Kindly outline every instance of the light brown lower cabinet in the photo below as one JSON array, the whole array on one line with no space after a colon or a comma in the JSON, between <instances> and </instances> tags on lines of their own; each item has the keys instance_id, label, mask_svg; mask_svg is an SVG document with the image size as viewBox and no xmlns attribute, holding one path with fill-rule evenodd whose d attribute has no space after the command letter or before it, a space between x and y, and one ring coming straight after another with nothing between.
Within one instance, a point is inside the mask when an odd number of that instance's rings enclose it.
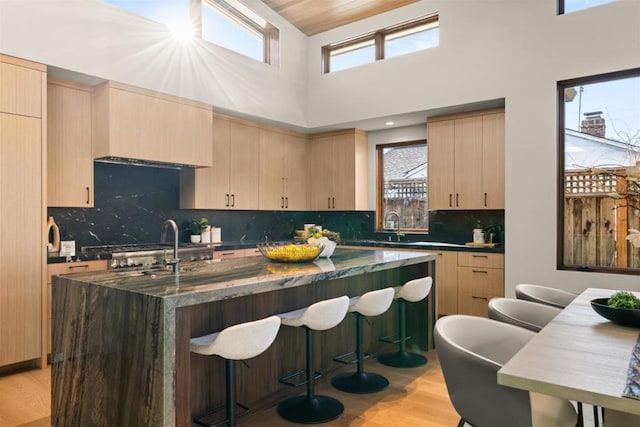
<instances>
[{"instance_id":1,"label":"light brown lower cabinet","mask_svg":"<svg viewBox=\"0 0 640 427\"><path fill-rule=\"evenodd\" d=\"M257 248L248 248L246 249L220 250L214 251L213 259L218 260L234 258L238 258L250 256L256 256L261 254Z\"/></svg>"},{"instance_id":2,"label":"light brown lower cabinet","mask_svg":"<svg viewBox=\"0 0 640 427\"><path fill-rule=\"evenodd\" d=\"M468 252L458 252L458 313L486 317L488 317L488 303L491 298L504 296L504 254Z\"/></svg>"},{"instance_id":3,"label":"light brown lower cabinet","mask_svg":"<svg viewBox=\"0 0 640 427\"><path fill-rule=\"evenodd\" d=\"M64 274L80 272L98 271L107 270L108 268L108 260L98 260L96 261L92 261L65 263L56 263L47 265L47 317L45 326L43 329L47 335L46 337L47 347L47 353L51 354L51 328L52 324L51 320L52 306L52 280L53 276Z\"/></svg>"}]
</instances>

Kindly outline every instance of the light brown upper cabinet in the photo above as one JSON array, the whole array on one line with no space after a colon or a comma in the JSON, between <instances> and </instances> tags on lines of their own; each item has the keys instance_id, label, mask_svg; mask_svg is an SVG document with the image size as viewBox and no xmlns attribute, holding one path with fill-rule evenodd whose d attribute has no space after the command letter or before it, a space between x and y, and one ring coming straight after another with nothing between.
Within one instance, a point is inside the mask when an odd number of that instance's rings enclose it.
<instances>
[{"instance_id":1,"label":"light brown upper cabinet","mask_svg":"<svg viewBox=\"0 0 640 427\"><path fill-rule=\"evenodd\" d=\"M115 157L148 161L170 163L200 167L208 167L212 165L212 114L210 105L113 82L108 82L96 88L93 94L93 144L94 158Z\"/></svg>"},{"instance_id":2,"label":"light brown upper cabinet","mask_svg":"<svg viewBox=\"0 0 640 427\"><path fill-rule=\"evenodd\" d=\"M258 209L259 154L260 130L255 124L216 114L213 118L213 136L209 143L212 148L212 167L182 170L180 176L180 207L192 209L234 209L253 210Z\"/></svg>"},{"instance_id":3,"label":"light brown upper cabinet","mask_svg":"<svg viewBox=\"0 0 640 427\"><path fill-rule=\"evenodd\" d=\"M42 72L33 66L34 63L14 57L1 55L0 60L0 82L2 82L2 87L0 91L0 112L39 118L43 116L42 95Z\"/></svg>"},{"instance_id":4,"label":"light brown upper cabinet","mask_svg":"<svg viewBox=\"0 0 640 427\"><path fill-rule=\"evenodd\" d=\"M44 282L46 247L45 243L46 187L43 171L46 166L46 136L43 132L46 123L46 66L6 56L0 54L0 219L0 259L2 264L0 270L0 366L32 360L36 360L41 364L47 360L43 356L43 348L47 341L42 329L46 306L43 302L46 290Z\"/></svg>"},{"instance_id":5,"label":"light brown upper cabinet","mask_svg":"<svg viewBox=\"0 0 640 427\"><path fill-rule=\"evenodd\" d=\"M308 171L311 183L311 210L368 210L367 169L367 136L366 132L356 129L310 135L310 150Z\"/></svg>"},{"instance_id":6,"label":"light brown upper cabinet","mask_svg":"<svg viewBox=\"0 0 640 427\"><path fill-rule=\"evenodd\" d=\"M293 134L278 130L262 128L260 132L260 161L259 194L259 208L263 210L308 210L309 206L308 173L307 173L309 145L306 136Z\"/></svg>"},{"instance_id":7,"label":"light brown upper cabinet","mask_svg":"<svg viewBox=\"0 0 640 427\"><path fill-rule=\"evenodd\" d=\"M47 205L51 207L93 207L93 167L91 125L91 89L71 82L49 79L47 87L47 184L48 194Z\"/></svg>"},{"instance_id":8,"label":"light brown upper cabinet","mask_svg":"<svg viewBox=\"0 0 640 427\"><path fill-rule=\"evenodd\" d=\"M427 127L429 206L429 210L443 210L504 209L504 112L500 110L487 111L453 116L429 118Z\"/></svg>"}]
</instances>

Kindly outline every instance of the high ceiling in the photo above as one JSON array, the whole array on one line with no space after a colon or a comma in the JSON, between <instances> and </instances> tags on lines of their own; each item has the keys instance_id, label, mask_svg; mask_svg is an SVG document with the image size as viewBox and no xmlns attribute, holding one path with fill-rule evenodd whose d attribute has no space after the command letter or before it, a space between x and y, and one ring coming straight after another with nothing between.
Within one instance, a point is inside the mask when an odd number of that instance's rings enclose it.
<instances>
[{"instance_id":1,"label":"high ceiling","mask_svg":"<svg viewBox=\"0 0 640 427\"><path fill-rule=\"evenodd\" d=\"M266 4L305 34L309 36L372 16L413 3L419 0L263 0Z\"/></svg>"}]
</instances>

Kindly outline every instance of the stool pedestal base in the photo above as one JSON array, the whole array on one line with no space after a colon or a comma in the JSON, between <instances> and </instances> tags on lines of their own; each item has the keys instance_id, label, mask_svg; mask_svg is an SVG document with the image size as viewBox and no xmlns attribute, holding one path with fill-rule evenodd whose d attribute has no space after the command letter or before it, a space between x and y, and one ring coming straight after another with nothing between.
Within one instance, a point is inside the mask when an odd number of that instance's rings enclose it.
<instances>
[{"instance_id":1,"label":"stool pedestal base","mask_svg":"<svg viewBox=\"0 0 640 427\"><path fill-rule=\"evenodd\" d=\"M375 373L357 372L355 373L345 373L338 375L332 379L332 385L337 389L345 392L352 393L361 394L378 392L387 388L390 382L384 377Z\"/></svg>"},{"instance_id":2,"label":"stool pedestal base","mask_svg":"<svg viewBox=\"0 0 640 427\"><path fill-rule=\"evenodd\" d=\"M342 403L336 399L325 396L316 396L310 397L305 395L290 398L278 404L278 414L283 418L289 421L297 423L310 424L321 423L333 420L339 417L344 412L344 407Z\"/></svg>"},{"instance_id":3,"label":"stool pedestal base","mask_svg":"<svg viewBox=\"0 0 640 427\"><path fill-rule=\"evenodd\" d=\"M426 365L428 361L427 358L419 354L411 353L404 351L401 351L393 353L389 353L378 356L378 361L383 364L387 366L403 368L411 368Z\"/></svg>"}]
</instances>

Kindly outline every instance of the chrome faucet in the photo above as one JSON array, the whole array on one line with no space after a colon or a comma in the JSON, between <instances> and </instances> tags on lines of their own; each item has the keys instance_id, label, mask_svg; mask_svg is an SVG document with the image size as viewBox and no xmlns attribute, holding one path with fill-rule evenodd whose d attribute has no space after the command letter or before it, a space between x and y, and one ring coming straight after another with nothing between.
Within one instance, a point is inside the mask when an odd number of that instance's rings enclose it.
<instances>
[{"instance_id":1,"label":"chrome faucet","mask_svg":"<svg viewBox=\"0 0 640 427\"><path fill-rule=\"evenodd\" d=\"M402 236L404 236L404 233L401 233L400 228L400 218L399 214L395 211L390 211L385 214L383 221L385 224L385 230L386 228L386 223L387 217L392 216L394 216L396 220L396 227L397 241L400 241Z\"/></svg>"},{"instance_id":2,"label":"chrome faucet","mask_svg":"<svg viewBox=\"0 0 640 427\"><path fill-rule=\"evenodd\" d=\"M173 259L165 259L165 265L172 265L172 269L174 274L179 273L180 264L180 260L178 257L178 248L179 234L177 225L175 221L170 219L164 221L161 230L161 234L160 241L161 243L165 242L168 228L171 227L173 231L174 235Z\"/></svg>"}]
</instances>

